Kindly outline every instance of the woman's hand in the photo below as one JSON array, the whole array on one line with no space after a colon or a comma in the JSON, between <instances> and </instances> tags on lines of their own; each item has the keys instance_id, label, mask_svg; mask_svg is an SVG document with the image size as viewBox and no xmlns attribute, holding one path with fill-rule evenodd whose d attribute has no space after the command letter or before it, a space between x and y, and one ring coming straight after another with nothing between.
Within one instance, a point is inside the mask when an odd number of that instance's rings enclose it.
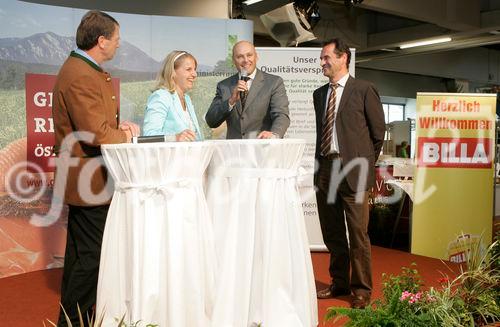
<instances>
[{"instance_id":1,"label":"woman's hand","mask_svg":"<svg viewBox=\"0 0 500 327\"><path fill-rule=\"evenodd\" d=\"M186 142L195 141L196 139L196 135L194 131L187 129L178 134L176 134L176 141L179 142Z\"/></svg>"}]
</instances>

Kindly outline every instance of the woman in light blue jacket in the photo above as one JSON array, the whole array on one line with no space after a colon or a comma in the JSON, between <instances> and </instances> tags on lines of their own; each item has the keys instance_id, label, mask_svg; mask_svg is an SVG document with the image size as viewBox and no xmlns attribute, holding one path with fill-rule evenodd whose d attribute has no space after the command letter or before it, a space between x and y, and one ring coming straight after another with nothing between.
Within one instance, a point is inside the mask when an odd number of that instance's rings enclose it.
<instances>
[{"instance_id":1,"label":"woman in light blue jacket","mask_svg":"<svg viewBox=\"0 0 500 327\"><path fill-rule=\"evenodd\" d=\"M158 135L165 135L170 136L172 140L181 141L199 141L203 139L190 97L186 93L192 89L195 80L197 76L196 70L197 66L197 61L192 55L184 51L172 51L166 58L162 68L158 75L158 82L154 91L148 99L143 126L143 133L145 136Z\"/></svg>"}]
</instances>

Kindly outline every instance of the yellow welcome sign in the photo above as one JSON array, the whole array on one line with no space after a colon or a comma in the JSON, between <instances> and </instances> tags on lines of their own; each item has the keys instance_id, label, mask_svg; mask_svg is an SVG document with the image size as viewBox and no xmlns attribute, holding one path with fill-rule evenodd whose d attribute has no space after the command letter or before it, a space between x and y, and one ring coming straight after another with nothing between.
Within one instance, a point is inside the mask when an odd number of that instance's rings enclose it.
<instances>
[{"instance_id":1,"label":"yellow welcome sign","mask_svg":"<svg viewBox=\"0 0 500 327\"><path fill-rule=\"evenodd\" d=\"M416 134L416 169L414 177L414 204L413 208L411 252L417 254L463 263L468 247L463 244L471 245L482 237L483 242L490 244L492 233L495 136L495 118L496 94L417 93Z\"/></svg>"}]
</instances>

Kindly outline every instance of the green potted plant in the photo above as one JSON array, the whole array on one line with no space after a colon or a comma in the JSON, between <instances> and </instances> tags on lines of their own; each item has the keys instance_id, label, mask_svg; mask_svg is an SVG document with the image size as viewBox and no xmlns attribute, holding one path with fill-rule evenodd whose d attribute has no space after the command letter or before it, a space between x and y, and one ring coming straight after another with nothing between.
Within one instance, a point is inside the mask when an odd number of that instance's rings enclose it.
<instances>
[{"instance_id":1,"label":"green potted plant","mask_svg":"<svg viewBox=\"0 0 500 327\"><path fill-rule=\"evenodd\" d=\"M498 240L485 250L481 250L480 241L470 249L466 262L461 268L458 276L452 279L444 275L440 281L441 287L425 289L415 264L410 267L403 267L401 274L395 276L383 274L383 297L364 309L355 309L334 307L328 308L325 320L332 320L336 321L341 317L345 316L350 319L345 326L385 326L389 327L404 326L472 326L497 326L500 321L500 280L498 244Z\"/></svg>"}]
</instances>

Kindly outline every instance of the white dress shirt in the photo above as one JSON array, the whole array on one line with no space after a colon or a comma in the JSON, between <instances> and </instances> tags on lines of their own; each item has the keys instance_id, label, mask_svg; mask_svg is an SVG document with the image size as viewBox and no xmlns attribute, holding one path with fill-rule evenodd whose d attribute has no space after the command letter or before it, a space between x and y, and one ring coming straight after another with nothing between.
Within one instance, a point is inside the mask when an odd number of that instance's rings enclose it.
<instances>
[{"instance_id":1,"label":"white dress shirt","mask_svg":"<svg viewBox=\"0 0 500 327\"><path fill-rule=\"evenodd\" d=\"M334 153L339 153L339 147L336 129L336 123L338 110L342 95L347 81L349 77L348 73L337 82L338 86L336 90L336 101L334 111L335 115L335 119L333 123L332 138L331 148L330 149L329 154ZM328 108L328 99L333 88L329 87L326 97L325 105L325 109L323 119L324 123L326 115Z\"/></svg>"},{"instance_id":2,"label":"white dress shirt","mask_svg":"<svg viewBox=\"0 0 500 327\"><path fill-rule=\"evenodd\" d=\"M73 51L76 53L86 58L92 62L96 65L100 67L100 66L88 53L83 50L79 48L77 48Z\"/></svg>"},{"instance_id":3,"label":"white dress shirt","mask_svg":"<svg viewBox=\"0 0 500 327\"><path fill-rule=\"evenodd\" d=\"M249 91L254 80L256 75L257 69L254 69L253 73L247 76L249 79L246 81L248 90ZM233 106L229 105L230 112L233 108L234 108L235 104ZM239 73L239 79L241 79L241 73Z\"/></svg>"}]
</instances>

